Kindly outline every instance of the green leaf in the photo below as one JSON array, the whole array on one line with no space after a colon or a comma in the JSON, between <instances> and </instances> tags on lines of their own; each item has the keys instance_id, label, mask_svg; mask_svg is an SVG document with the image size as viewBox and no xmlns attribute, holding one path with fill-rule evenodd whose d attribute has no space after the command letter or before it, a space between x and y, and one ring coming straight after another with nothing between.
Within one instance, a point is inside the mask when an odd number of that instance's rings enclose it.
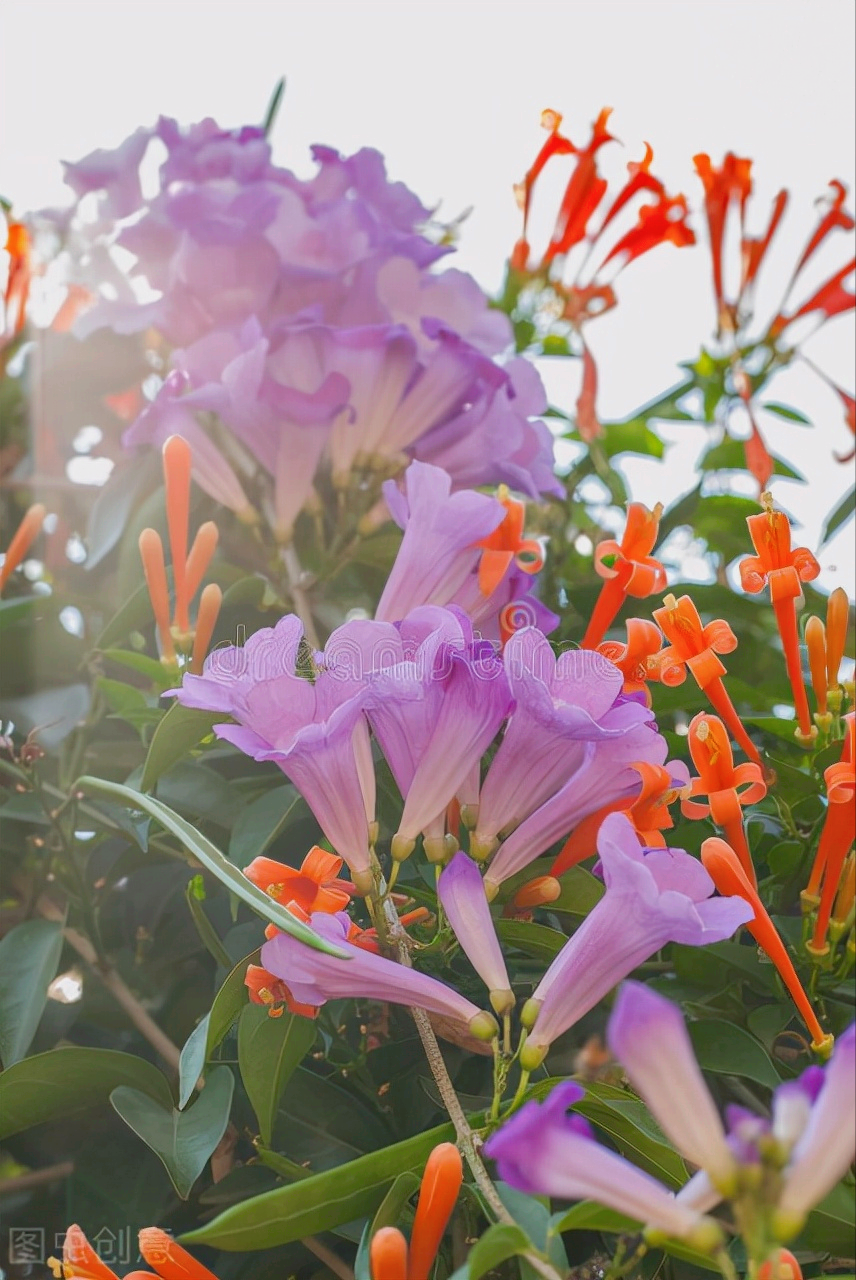
<instances>
[{"instance_id":1,"label":"green leaf","mask_svg":"<svg viewBox=\"0 0 856 1280\"><path fill-rule=\"evenodd\" d=\"M727 436L720 443L709 448L702 457L697 466L703 471L726 470L746 471L745 442ZM783 460L771 455L773 463L773 474L804 481L805 477Z\"/></svg>"},{"instance_id":2,"label":"green leaf","mask_svg":"<svg viewBox=\"0 0 856 1280\"><path fill-rule=\"evenodd\" d=\"M472 1248L467 1259L467 1273L470 1280L479 1280L487 1273L509 1258L534 1252L534 1247L526 1233L519 1224L493 1223Z\"/></svg>"},{"instance_id":3,"label":"green leaf","mask_svg":"<svg viewBox=\"0 0 856 1280\"><path fill-rule=\"evenodd\" d=\"M248 1002L248 994L245 982L246 969L249 964L257 964L261 956L258 949L237 963L227 977L216 996L208 1016L208 1029L205 1058L209 1059L213 1051L222 1041L238 1018L241 1012Z\"/></svg>"},{"instance_id":4,"label":"green leaf","mask_svg":"<svg viewBox=\"0 0 856 1280\"><path fill-rule=\"evenodd\" d=\"M202 1074L206 1060L210 1017L210 1012L197 1025L189 1036L182 1049L179 1064L179 1096L178 1103L179 1109L183 1110L193 1093Z\"/></svg>"},{"instance_id":5,"label":"green leaf","mask_svg":"<svg viewBox=\"0 0 856 1280\"><path fill-rule=\"evenodd\" d=\"M23 921L8 932L0 943L0 1057L7 1068L24 1058L35 1034L47 1000L47 989L56 974L63 943L63 923L41 919Z\"/></svg>"},{"instance_id":6,"label":"green leaf","mask_svg":"<svg viewBox=\"0 0 856 1280\"><path fill-rule=\"evenodd\" d=\"M85 775L74 784L74 790L100 792L123 800L130 808L146 812L177 838L190 855L214 874L227 888L264 918L274 924L281 930L326 953L341 956L346 954L326 942L253 884L225 858L221 851L188 822L158 800L124 785Z\"/></svg>"},{"instance_id":7,"label":"green leaf","mask_svg":"<svg viewBox=\"0 0 856 1280\"><path fill-rule=\"evenodd\" d=\"M854 1234L856 1230L856 1217L854 1213L854 1197L852 1185L840 1183L812 1211L804 1228L793 1247L797 1249L816 1250L852 1260L854 1250Z\"/></svg>"},{"instance_id":8,"label":"green leaf","mask_svg":"<svg viewBox=\"0 0 856 1280\"><path fill-rule=\"evenodd\" d=\"M209 712L185 707L178 702L174 702L160 721L152 737L145 763L140 788L147 792L152 790L160 776L178 762L212 732L213 724L223 722L223 712Z\"/></svg>"},{"instance_id":9,"label":"green leaf","mask_svg":"<svg viewBox=\"0 0 856 1280\"><path fill-rule=\"evenodd\" d=\"M188 882L185 896L189 910L198 933L205 947L222 968L227 969L231 966L232 960L205 912L200 899L196 896L195 887L197 879L201 882L203 877L199 876Z\"/></svg>"},{"instance_id":10,"label":"green leaf","mask_svg":"<svg viewBox=\"0 0 856 1280\"><path fill-rule=\"evenodd\" d=\"M766 402L761 404L761 408L782 418L802 425L811 426L810 420L800 412L790 407L778 402Z\"/></svg>"},{"instance_id":11,"label":"green leaf","mask_svg":"<svg viewBox=\"0 0 856 1280\"><path fill-rule=\"evenodd\" d=\"M662 440L650 429L643 419L635 419L625 422L604 424L605 433L602 442L605 455L610 458L625 453L630 453L662 459L665 452L665 446ZM681 415L688 418L690 415Z\"/></svg>"},{"instance_id":12,"label":"green leaf","mask_svg":"<svg viewBox=\"0 0 856 1280\"><path fill-rule=\"evenodd\" d=\"M266 110L262 126L265 136L269 136L277 117L286 86L286 80L284 76L277 81Z\"/></svg>"},{"instance_id":13,"label":"green leaf","mask_svg":"<svg viewBox=\"0 0 856 1280\"><path fill-rule=\"evenodd\" d=\"M132 685L106 677L99 677L96 681L96 686L102 693L111 711L119 715L123 715L127 712L148 709L145 694L139 689Z\"/></svg>"},{"instance_id":14,"label":"green leaf","mask_svg":"<svg viewBox=\"0 0 856 1280\"><path fill-rule=\"evenodd\" d=\"M296 789L289 783L268 791L244 808L235 821L230 840L228 854L229 860L241 869L257 856L261 856L288 825L301 815L300 810L308 814L308 808Z\"/></svg>"},{"instance_id":15,"label":"green leaf","mask_svg":"<svg viewBox=\"0 0 856 1280\"><path fill-rule=\"evenodd\" d=\"M142 492L156 480L158 467L156 451L149 451L143 459L129 460L115 468L106 484L100 490L90 512L86 536L88 555L84 567L88 570L95 568L116 544L127 526L130 514Z\"/></svg>"},{"instance_id":16,"label":"green leaf","mask_svg":"<svg viewBox=\"0 0 856 1280\"><path fill-rule=\"evenodd\" d=\"M130 633L150 624L152 619L152 609L147 586L143 582L125 601L95 641L93 649L103 651L127 637Z\"/></svg>"},{"instance_id":17,"label":"green leaf","mask_svg":"<svg viewBox=\"0 0 856 1280\"><path fill-rule=\"evenodd\" d=\"M680 1186L687 1180L686 1168L682 1159L658 1128L641 1102L625 1091L602 1083L592 1083L586 1086L586 1095L574 1108L610 1135L623 1154L627 1155L638 1165L672 1187Z\"/></svg>"},{"instance_id":18,"label":"green leaf","mask_svg":"<svg viewBox=\"0 0 856 1280\"><path fill-rule=\"evenodd\" d=\"M721 1020L707 1020L690 1023L689 1031L699 1064L703 1069L714 1073L741 1076L770 1088L775 1088L781 1083L781 1079L762 1045L752 1036L740 1027Z\"/></svg>"},{"instance_id":19,"label":"green leaf","mask_svg":"<svg viewBox=\"0 0 856 1280\"><path fill-rule=\"evenodd\" d=\"M508 919L497 919L495 923L498 936L504 945L516 948L525 954L545 963L550 963L568 941L566 935L547 926L531 922Z\"/></svg>"},{"instance_id":20,"label":"green leaf","mask_svg":"<svg viewBox=\"0 0 856 1280\"><path fill-rule=\"evenodd\" d=\"M853 486L825 522L821 538L821 546L825 544L845 523L851 519L856 508L856 486Z\"/></svg>"},{"instance_id":21,"label":"green leaf","mask_svg":"<svg viewBox=\"0 0 856 1280\"><path fill-rule=\"evenodd\" d=\"M279 1100L286 1083L313 1044L316 1032L314 1019L286 1012L273 1019L265 1006L247 1004L241 1013L238 1026L238 1058L241 1075L248 1097L258 1120L261 1137L266 1146L270 1144Z\"/></svg>"},{"instance_id":22,"label":"green leaf","mask_svg":"<svg viewBox=\"0 0 856 1280\"><path fill-rule=\"evenodd\" d=\"M560 1234L573 1230L601 1231L618 1234L633 1231L638 1225L638 1221L628 1217L593 1201L586 1200L578 1203L568 1210L554 1214L551 1220L550 1228L551 1234Z\"/></svg>"},{"instance_id":23,"label":"green leaf","mask_svg":"<svg viewBox=\"0 0 856 1280\"><path fill-rule=\"evenodd\" d=\"M604 884L582 866L575 866L560 877L561 891L559 898L548 906L548 910L580 916L587 916L606 891Z\"/></svg>"},{"instance_id":24,"label":"green leaf","mask_svg":"<svg viewBox=\"0 0 856 1280\"><path fill-rule=\"evenodd\" d=\"M171 1106L172 1096L165 1077L151 1064L137 1056L107 1049L64 1046L29 1058L3 1071L0 1093L0 1140L36 1125L56 1120L106 1101L111 1091L122 1084L132 1086L163 1105Z\"/></svg>"},{"instance_id":25,"label":"green leaf","mask_svg":"<svg viewBox=\"0 0 856 1280\"><path fill-rule=\"evenodd\" d=\"M216 1068L207 1076L205 1086L193 1106L183 1112L173 1108L167 1110L136 1089L126 1086L115 1088L109 1097L113 1106L123 1120L160 1158L179 1196L186 1201L193 1186L224 1134L228 1123L234 1084L231 1070L224 1066Z\"/></svg>"},{"instance_id":26,"label":"green leaf","mask_svg":"<svg viewBox=\"0 0 856 1280\"><path fill-rule=\"evenodd\" d=\"M227 1251L264 1249L328 1230L375 1212L390 1186L398 1176L409 1171L421 1171L431 1151L439 1143L455 1139L452 1124L445 1124L296 1183L279 1188L232 1207L210 1222L183 1236L181 1242L209 1244Z\"/></svg>"},{"instance_id":27,"label":"green leaf","mask_svg":"<svg viewBox=\"0 0 856 1280\"><path fill-rule=\"evenodd\" d=\"M173 686L176 678L175 673L159 661L145 654L123 649L111 648L103 651L102 656L114 663L134 671L145 678L159 689L165 689Z\"/></svg>"}]
</instances>

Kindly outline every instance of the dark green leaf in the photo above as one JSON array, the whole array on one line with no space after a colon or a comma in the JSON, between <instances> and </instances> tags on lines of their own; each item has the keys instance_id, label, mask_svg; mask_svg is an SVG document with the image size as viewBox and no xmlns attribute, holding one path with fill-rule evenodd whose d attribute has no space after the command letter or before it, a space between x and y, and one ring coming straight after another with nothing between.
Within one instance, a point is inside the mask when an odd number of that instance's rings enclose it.
<instances>
[{"instance_id":1,"label":"dark green leaf","mask_svg":"<svg viewBox=\"0 0 856 1280\"><path fill-rule=\"evenodd\" d=\"M179 1064L179 1094L178 1105L180 1110L184 1109L193 1093L202 1074L206 1059L210 1014L207 1014L197 1025L191 1033L182 1049Z\"/></svg>"},{"instance_id":2,"label":"dark green leaf","mask_svg":"<svg viewBox=\"0 0 856 1280\"><path fill-rule=\"evenodd\" d=\"M101 792L122 800L130 807L147 813L178 838L189 854L214 874L227 888L264 918L281 930L328 954L345 954L326 942L243 876L210 841L188 822L155 798L138 792L128 786L85 775L74 784L74 790Z\"/></svg>"},{"instance_id":3,"label":"dark green leaf","mask_svg":"<svg viewBox=\"0 0 856 1280\"><path fill-rule=\"evenodd\" d=\"M269 1146L280 1096L289 1078L310 1049L315 1039L315 1025L312 1018L286 1012L279 1017L271 1017L266 1007L248 1003L241 1013L238 1026L238 1060L244 1086L259 1123L259 1130L264 1143Z\"/></svg>"},{"instance_id":4,"label":"dark green leaf","mask_svg":"<svg viewBox=\"0 0 856 1280\"><path fill-rule=\"evenodd\" d=\"M195 879L189 882L185 895L188 907L199 935L206 948L222 968L228 969L231 964L231 958L222 943L216 931L207 916L201 901L196 895L194 888Z\"/></svg>"},{"instance_id":5,"label":"dark green leaf","mask_svg":"<svg viewBox=\"0 0 856 1280\"><path fill-rule=\"evenodd\" d=\"M825 522L821 538L821 546L825 544L845 523L851 519L856 508L856 485L848 492Z\"/></svg>"},{"instance_id":6,"label":"dark green leaf","mask_svg":"<svg viewBox=\"0 0 856 1280\"><path fill-rule=\"evenodd\" d=\"M557 900L549 904L548 910L580 916L587 916L605 892L604 883L581 866L575 866L561 876L561 894Z\"/></svg>"},{"instance_id":7,"label":"dark green leaf","mask_svg":"<svg viewBox=\"0 0 856 1280\"><path fill-rule=\"evenodd\" d=\"M132 1086L163 1105L171 1106L172 1097L165 1078L152 1064L134 1055L105 1049L64 1046L29 1058L6 1070L2 1075L0 1139L39 1124L64 1118L73 1113L107 1101L111 1091L122 1084Z\"/></svg>"},{"instance_id":8,"label":"dark green leaf","mask_svg":"<svg viewBox=\"0 0 856 1280\"><path fill-rule=\"evenodd\" d=\"M284 830L294 821L308 812L308 808L296 789L290 783L270 790L242 810L234 824L229 844L228 857L239 868L246 866L254 857L262 855L279 835Z\"/></svg>"},{"instance_id":9,"label":"dark green leaf","mask_svg":"<svg viewBox=\"0 0 856 1280\"><path fill-rule=\"evenodd\" d=\"M208 1029L205 1058L210 1058L212 1052L221 1042L237 1020L241 1012L248 1002L248 995L245 979L248 964L257 964L260 958L258 949L237 963L228 975L216 996L208 1017Z\"/></svg>"},{"instance_id":10,"label":"dark green leaf","mask_svg":"<svg viewBox=\"0 0 856 1280\"><path fill-rule=\"evenodd\" d=\"M63 926L61 922L34 919L22 922L8 932L0 943L0 1057L7 1068L24 1058L35 1034L47 999L47 989L56 974L63 943Z\"/></svg>"},{"instance_id":11,"label":"dark green leaf","mask_svg":"<svg viewBox=\"0 0 856 1280\"><path fill-rule=\"evenodd\" d=\"M810 426L811 424L810 420L800 412L790 407L777 402L766 402L761 404L761 408L780 417L799 424Z\"/></svg>"},{"instance_id":12,"label":"dark green leaf","mask_svg":"<svg viewBox=\"0 0 856 1280\"><path fill-rule=\"evenodd\" d=\"M604 424L605 433L602 442L605 455L610 458L625 453L630 453L659 458L664 457L665 447L663 442L641 418L625 422Z\"/></svg>"},{"instance_id":13,"label":"dark green leaf","mask_svg":"<svg viewBox=\"0 0 856 1280\"><path fill-rule=\"evenodd\" d=\"M488 1272L497 1267L508 1258L534 1252L533 1245L523 1228L517 1224L494 1223L482 1236L470 1251L467 1261L467 1273L470 1280L479 1280Z\"/></svg>"},{"instance_id":14,"label":"dark green leaf","mask_svg":"<svg viewBox=\"0 0 856 1280\"><path fill-rule=\"evenodd\" d=\"M769 1088L777 1088L781 1080L763 1046L747 1032L734 1024L717 1020L690 1023L689 1030L699 1064L705 1070L716 1073L745 1077Z\"/></svg>"},{"instance_id":15,"label":"dark green leaf","mask_svg":"<svg viewBox=\"0 0 856 1280\"><path fill-rule=\"evenodd\" d=\"M208 1074L205 1085L193 1106L186 1110L165 1109L137 1089L123 1085L113 1090L109 1098L115 1110L162 1161L179 1196L187 1200L194 1184L226 1130L235 1080L228 1067L217 1067Z\"/></svg>"},{"instance_id":16,"label":"dark green leaf","mask_svg":"<svg viewBox=\"0 0 856 1280\"><path fill-rule=\"evenodd\" d=\"M142 791L151 791L159 778L211 733L213 724L223 722L223 714L185 707L177 702L173 702L154 732L145 763L141 784Z\"/></svg>"},{"instance_id":17,"label":"dark green leaf","mask_svg":"<svg viewBox=\"0 0 856 1280\"><path fill-rule=\"evenodd\" d=\"M537 923L508 919L498 919L495 923L499 938L507 946L516 948L525 954L545 963L550 963L569 939L559 931Z\"/></svg>"},{"instance_id":18,"label":"dark green leaf","mask_svg":"<svg viewBox=\"0 0 856 1280\"><path fill-rule=\"evenodd\" d=\"M282 1187L232 1207L210 1222L182 1237L183 1242L210 1244L227 1251L263 1249L328 1230L374 1212L381 1203L388 1188L400 1174L422 1169L432 1149L439 1143L455 1139L452 1124L446 1124L288 1186Z\"/></svg>"},{"instance_id":19,"label":"dark green leaf","mask_svg":"<svg viewBox=\"0 0 856 1280\"><path fill-rule=\"evenodd\" d=\"M810 1214L805 1227L792 1248L817 1250L851 1260L854 1255L854 1239L856 1235L856 1219L853 1186L839 1183Z\"/></svg>"}]
</instances>

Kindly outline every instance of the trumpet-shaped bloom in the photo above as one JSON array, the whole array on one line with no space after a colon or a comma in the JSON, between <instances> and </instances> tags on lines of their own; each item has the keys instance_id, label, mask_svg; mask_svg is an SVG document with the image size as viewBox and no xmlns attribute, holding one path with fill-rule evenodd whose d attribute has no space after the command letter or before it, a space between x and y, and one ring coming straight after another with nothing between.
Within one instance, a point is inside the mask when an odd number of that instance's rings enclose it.
<instances>
[{"instance_id":1,"label":"trumpet-shaped bloom","mask_svg":"<svg viewBox=\"0 0 856 1280\"><path fill-rule=\"evenodd\" d=\"M257 631L244 647L214 650L206 661L202 676L186 675L177 696L183 705L229 714L235 722L215 725L215 734L257 760L273 760L302 793L329 840L346 861L361 892L370 889L369 826L374 820L375 786L368 727L363 711L367 689L338 679L322 669L311 679L296 675L298 650L303 630L300 620L289 614L274 628Z\"/></svg>"},{"instance_id":2,"label":"trumpet-shaped bloom","mask_svg":"<svg viewBox=\"0 0 856 1280\"><path fill-rule=\"evenodd\" d=\"M514 1000L501 948L494 927L480 871L474 861L463 852L458 852L440 875L437 888L440 901L460 945L489 990L493 1007L502 1014L513 1005Z\"/></svg>"},{"instance_id":3,"label":"trumpet-shaped bloom","mask_svg":"<svg viewBox=\"0 0 856 1280\"><path fill-rule=\"evenodd\" d=\"M598 1143L586 1119L568 1110L585 1097L585 1090L572 1080L556 1086L544 1102L528 1101L485 1145L485 1154L496 1161L501 1179L525 1193L570 1199L593 1199L681 1240L702 1242L711 1239L710 1227L696 1210L678 1201L661 1183Z\"/></svg>"},{"instance_id":4,"label":"trumpet-shaped bloom","mask_svg":"<svg viewBox=\"0 0 856 1280\"><path fill-rule=\"evenodd\" d=\"M597 844L607 891L555 959L536 988L527 1008L531 1028L521 1061L532 1067L543 1059L551 1043L593 1007L614 986L669 941L697 947L727 938L752 917L752 908L740 897L713 898L714 883L700 863L689 855L674 848L643 850L627 817L617 813L604 818Z\"/></svg>"},{"instance_id":5,"label":"trumpet-shaped bloom","mask_svg":"<svg viewBox=\"0 0 856 1280\"><path fill-rule=\"evenodd\" d=\"M582 648L597 648L627 596L643 598L664 589L666 585L665 567L651 555L658 536L661 504L650 510L641 503L631 503L628 507L625 531L620 542L610 539L599 543L595 550L595 569L605 581L582 642Z\"/></svg>"},{"instance_id":6,"label":"trumpet-shaped bloom","mask_svg":"<svg viewBox=\"0 0 856 1280\"><path fill-rule=\"evenodd\" d=\"M322 937L335 943L346 955L333 964L315 964L312 958L315 952L304 944L290 945L296 940L285 934L279 934L262 946L261 957L263 966L286 982L295 999L309 1005L320 1006L328 1000L351 997L415 1006L448 1018L460 1028L481 1028L490 1017L450 987L427 975L357 947L347 940L351 923L345 914L330 915L317 913L311 917L311 926Z\"/></svg>"},{"instance_id":7,"label":"trumpet-shaped bloom","mask_svg":"<svg viewBox=\"0 0 856 1280\"><path fill-rule=\"evenodd\" d=\"M384 496L394 520L404 531L404 536L376 610L376 619L397 622L419 605L448 605L478 565L482 554L478 544L501 524L504 514L501 504L492 498L468 490L452 493L451 479L441 468L414 460L404 474L404 494L392 480L384 484Z\"/></svg>"},{"instance_id":8,"label":"trumpet-shaped bloom","mask_svg":"<svg viewBox=\"0 0 856 1280\"><path fill-rule=\"evenodd\" d=\"M608 1042L613 1055L623 1064L633 1087L644 1099L663 1130L677 1148L695 1164L702 1167L721 1185L731 1186L736 1163L727 1143L723 1125L697 1062L680 1008L642 984L628 981L621 988L609 1020Z\"/></svg>"},{"instance_id":9,"label":"trumpet-shaped bloom","mask_svg":"<svg viewBox=\"0 0 856 1280\"><path fill-rule=\"evenodd\" d=\"M336 912L344 910L349 903L351 895L349 886L337 879L344 860L315 845L305 857L299 870L278 861L262 856L256 857L244 869L245 876L277 901L285 905L296 902L304 912Z\"/></svg>"},{"instance_id":10,"label":"trumpet-shaped bloom","mask_svg":"<svg viewBox=\"0 0 856 1280\"><path fill-rule=\"evenodd\" d=\"M652 715L641 701L620 694L621 674L602 658L587 651L571 651L558 659L554 693L542 673L540 690L535 672L520 679L530 689L525 695L518 686L518 708L525 696L540 714L522 722L530 731L532 757L499 759L504 741L485 781L485 790L496 763L509 770L509 788L513 781L522 796L542 790L540 775L532 770L532 762L544 755L543 772L557 788L524 818L500 845L484 876L490 890L523 868L594 813L608 806L629 804L640 792L639 761L658 766L666 761L667 744L654 725ZM541 744L552 739L553 757L543 752ZM563 758L564 780L552 766ZM607 689L614 693L611 706L604 703ZM587 680L597 671L604 678ZM542 669L552 679L546 655L547 666ZM506 803L500 790L498 803ZM583 705L572 706L577 697Z\"/></svg>"},{"instance_id":11,"label":"trumpet-shaped bloom","mask_svg":"<svg viewBox=\"0 0 856 1280\"><path fill-rule=\"evenodd\" d=\"M515 704L501 744L491 764L481 791L478 822L473 838L483 855L489 851L497 834L514 829L554 795L585 763L587 744L606 745L653 721L651 713L637 701L620 699L622 681L619 670L599 654L573 650L556 657L549 642L534 627L517 631L505 644L504 663Z\"/></svg>"},{"instance_id":12,"label":"trumpet-shaped bloom","mask_svg":"<svg viewBox=\"0 0 856 1280\"><path fill-rule=\"evenodd\" d=\"M383 623L348 623L330 637L325 653L331 677L342 681L352 669L363 671L367 685L366 713L405 800L394 852L406 857L419 833L431 827L466 783L508 713L511 697L503 666L492 645L475 639L470 622L460 611L427 606L415 610L396 627Z\"/></svg>"},{"instance_id":13,"label":"trumpet-shaped bloom","mask_svg":"<svg viewBox=\"0 0 856 1280\"><path fill-rule=\"evenodd\" d=\"M651 696L647 686L648 681L659 679L659 656L662 644L662 634L653 622L637 618L631 618L626 621L627 639L626 644L616 641L606 641L597 646L597 651L618 667L624 677L623 692L627 694L643 693L647 704L651 706Z\"/></svg>"},{"instance_id":14,"label":"trumpet-shaped bloom","mask_svg":"<svg viewBox=\"0 0 856 1280\"><path fill-rule=\"evenodd\" d=\"M726 833L726 838L738 854L746 874L753 886L757 880L743 825L742 808L763 800L767 790L760 768L756 763L741 764L735 768L730 744L725 726L717 717L699 713L691 722L688 733L690 753L699 775L692 780L687 798L682 800L682 811L685 817L702 818L709 816ZM707 795L707 804L700 804L695 797Z\"/></svg>"}]
</instances>

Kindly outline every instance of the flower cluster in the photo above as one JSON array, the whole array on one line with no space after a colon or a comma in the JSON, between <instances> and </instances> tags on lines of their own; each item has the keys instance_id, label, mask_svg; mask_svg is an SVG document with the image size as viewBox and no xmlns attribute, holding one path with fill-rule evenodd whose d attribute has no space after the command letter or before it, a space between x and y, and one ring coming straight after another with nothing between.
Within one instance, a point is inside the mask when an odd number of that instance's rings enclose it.
<instances>
[{"instance_id":1,"label":"flower cluster","mask_svg":"<svg viewBox=\"0 0 856 1280\"><path fill-rule=\"evenodd\" d=\"M403 184L388 181L380 153L366 148L347 158L328 147L313 148L316 175L308 180L274 164L263 129L225 131L209 119L187 129L164 117L152 129L139 129L115 150L95 152L64 170L79 203L63 217L87 247L77 253L83 283L100 295L76 323L81 337L107 325L122 334L154 329L170 355L161 388L125 433L127 448L162 444L169 435L182 435L193 445L195 477L204 490L249 522L260 504L280 541L289 541L296 519L321 482L341 491L356 474L393 475L413 456L446 468L456 486L505 483L532 496L555 491L550 430L536 418L547 406L539 378L530 365L517 359L501 365L495 357L510 345L510 327L470 276L458 270L433 270L451 247L427 236L431 213ZM134 255L133 277L146 291L147 300L124 279L119 296L108 296L118 271L108 271L115 248ZM152 149L166 150L153 196L143 197L140 174ZM247 475L255 487L247 497Z\"/></svg>"},{"instance_id":2,"label":"flower cluster","mask_svg":"<svg viewBox=\"0 0 856 1280\"><path fill-rule=\"evenodd\" d=\"M642 984L628 981L620 991L608 1027L608 1044L665 1134L699 1170L675 1196L651 1176L599 1144L585 1119L568 1111L586 1092L573 1081L556 1087L545 1103L529 1102L486 1144L486 1153L497 1162L502 1179L526 1193L574 1199L593 1198L645 1224L649 1242L678 1239L712 1253L725 1242L720 1225L705 1214L724 1199L731 1201L736 1229L741 1231L756 1264L779 1257L777 1245L791 1240L800 1230L810 1209L840 1180L856 1154L854 1058L856 1027L841 1036L827 1069L815 1066L775 1089L769 1120L738 1106L729 1106L724 1127L697 1063L680 1008Z\"/></svg>"}]
</instances>

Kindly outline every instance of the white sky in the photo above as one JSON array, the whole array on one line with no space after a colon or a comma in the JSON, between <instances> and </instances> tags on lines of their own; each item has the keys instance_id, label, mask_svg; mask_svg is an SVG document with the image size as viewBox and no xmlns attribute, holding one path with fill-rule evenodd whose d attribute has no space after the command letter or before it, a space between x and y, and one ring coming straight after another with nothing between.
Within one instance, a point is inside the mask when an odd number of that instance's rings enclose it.
<instances>
[{"instance_id":1,"label":"white sky","mask_svg":"<svg viewBox=\"0 0 856 1280\"><path fill-rule=\"evenodd\" d=\"M285 73L289 85L274 135L276 160L308 173L308 145L319 140L348 151L370 144L385 152L391 177L403 179L429 204L440 200L448 218L473 205L456 258L489 290L496 288L520 222L511 191L543 141L538 118L546 105L563 112L569 136L585 142L590 123L604 104L615 108L611 126L628 151L613 148L619 165L640 155L644 138L655 147L655 173L698 200L690 157L702 149L718 160L727 148L756 160L755 230L766 220L767 201L782 184L791 187L792 203L772 267L777 282L785 278L813 223L813 203L833 176L854 182L854 0L174 0L4 0L0 80L0 190L21 210L65 201L59 162L120 141L135 127L166 113L186 123L210 114L226 126L259 120L276 79ZM599 406L604 417L622 417L676 381L676 361L692 358L711 332L712 306L707 248L678 252L665 246L620 277L619 308L587 331L601 371ZM796 371L778 380L771 397L802 407L818 424L814 431L766 419L768 444L810 476L810 488L776 480L773 493L803 522L802 540L814 549L824 518L852 482L853 468L832 461L850 442L836 397ZM635 495L651 503L689 488L702 434L677 425L663 432L677 442L666 467L630 464ZM838 319L809 348L816 361L852 392L854 380L851 320ZM824 583L854 588L853 525L823 553ZM577 386L572 378L549 387L559 406L572 408ZM823 265L843 265L848 244L841 236Z\"/></svg>"}]
</instances>

